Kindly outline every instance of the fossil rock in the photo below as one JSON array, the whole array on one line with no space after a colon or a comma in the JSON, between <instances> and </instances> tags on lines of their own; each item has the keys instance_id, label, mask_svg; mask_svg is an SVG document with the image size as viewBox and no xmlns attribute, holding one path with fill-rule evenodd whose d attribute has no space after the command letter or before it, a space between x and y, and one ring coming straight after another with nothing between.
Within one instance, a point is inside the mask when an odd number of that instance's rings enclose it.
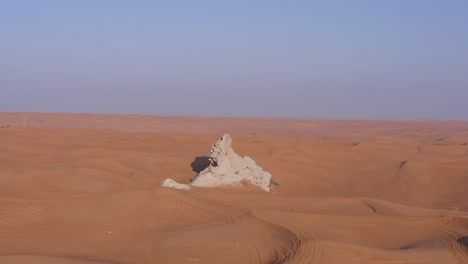
<instances>
[{"instance_id":1,"label":"fossil rock","mask_svg":"<svg viewBox=\"0 0 468 264\"><path fill-rule=\"evenodd\" d=\"M261 188L266 191L270 191L269 183L270 185L271 174L265 171L259 166L249 156L242 157L235 153L231 146L232 142L231 135L225 134L215 143L211 149L210 165L207 168L200 172L198 176L194 177L190 185L201 187L216 187L240 184L243 180ZM174 185L175 181L171 181L171 185ZM168 178L165 182L169 180Z\"/></svg>"}]
</instances>

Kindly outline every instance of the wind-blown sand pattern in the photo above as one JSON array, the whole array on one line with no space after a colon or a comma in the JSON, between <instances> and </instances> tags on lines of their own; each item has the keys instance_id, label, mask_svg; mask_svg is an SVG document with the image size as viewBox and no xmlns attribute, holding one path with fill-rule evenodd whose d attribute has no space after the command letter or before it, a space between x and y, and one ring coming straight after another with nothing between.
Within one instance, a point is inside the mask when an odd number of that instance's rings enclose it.
<instances>
[{"instance_id":1,"label":"wind-blown sand pattern","mask_svg":"<svg viewBox=\"0 0 468 264\"><path fill-rule=\"evenodd\" d=\"M27 122L23 128L23 113L0 113L0 140L0 263L66 263L75 264L120 263L376 263L468 263L468 122L415 122L208 118L27 113ZM235 138L233 146L239 155L251 157L280 183L271 193L249 185L221 188L201 188L194 186L188 191L163 188L160 183L169 177L179 182L187 182L196 174L197 158L209 156L209 148L225 131Z\"/></svg>"}]
</instances>

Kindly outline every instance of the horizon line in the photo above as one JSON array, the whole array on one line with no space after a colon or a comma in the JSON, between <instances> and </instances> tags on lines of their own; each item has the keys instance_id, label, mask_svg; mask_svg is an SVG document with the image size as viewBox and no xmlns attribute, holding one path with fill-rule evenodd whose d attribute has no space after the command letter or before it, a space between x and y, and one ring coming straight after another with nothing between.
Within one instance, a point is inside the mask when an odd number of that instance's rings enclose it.
<instances>
[{"instance_id":1,"label":"horizon line","mask_svg":"<svg viewBox=\"0 0 468 264\"><path fill-rule=\"evenodd\" d=\"M0 113L13 114L43 114L50 115L54 114L63 115L104 115L127 116L137 116L158 117L181 118L192 118L219 119L238 119L261 120L275 120L308 121L362 121L375 122L379 121L394 122L401 122L405 123L416 122L429 122L433 123L454 122L461 122L466 123L468 120L429 119L411 119L407 120L403 119L376 119L354 118L332 118L310 117L296 117L292 116L290 117L268 116L226 116L208 115L204 116L200 115L166 115L152 114L130 113L113 113L91 112L44 112L36 111L38 112L24 111L0 111Z\"/></svg>"}]
</instances>

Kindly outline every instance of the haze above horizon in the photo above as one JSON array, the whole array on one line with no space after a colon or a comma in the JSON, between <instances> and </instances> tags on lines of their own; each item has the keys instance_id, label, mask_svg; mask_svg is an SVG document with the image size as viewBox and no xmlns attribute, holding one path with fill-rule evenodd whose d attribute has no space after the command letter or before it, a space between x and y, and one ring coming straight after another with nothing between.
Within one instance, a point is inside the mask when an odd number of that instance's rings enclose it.
<instances>
[{"instance_id":1,"label":"haze above horizon","mask_svg":"<svg viewBox=\"0 0 468 264\"><path fill-rule=\"evenodd\" d=\"M203 1L47 1L0 1L0 112L68 112L165 115L376 119L421 120L468 120L468 5L468 1L402 1Z\"/></svg>"}]
</instances>

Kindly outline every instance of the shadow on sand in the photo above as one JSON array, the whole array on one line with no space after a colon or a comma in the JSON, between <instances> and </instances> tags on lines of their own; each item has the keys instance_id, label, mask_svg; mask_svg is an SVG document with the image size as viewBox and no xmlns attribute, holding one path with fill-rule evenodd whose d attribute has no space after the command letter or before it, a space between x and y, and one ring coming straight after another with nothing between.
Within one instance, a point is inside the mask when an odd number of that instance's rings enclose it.
<instances>
[{"instance_id":1,"label":"shadow on sand","mask_svg":"<svg viewBox=\"0 0 468 264\"><path fill-rule=\"evenodd\" d=\"M199 156L198 158L197 156L191 164L192 170L198 174L199 173L205 169L210 165L210 157L206 156Z\"/></svg>"}]
</instances>

